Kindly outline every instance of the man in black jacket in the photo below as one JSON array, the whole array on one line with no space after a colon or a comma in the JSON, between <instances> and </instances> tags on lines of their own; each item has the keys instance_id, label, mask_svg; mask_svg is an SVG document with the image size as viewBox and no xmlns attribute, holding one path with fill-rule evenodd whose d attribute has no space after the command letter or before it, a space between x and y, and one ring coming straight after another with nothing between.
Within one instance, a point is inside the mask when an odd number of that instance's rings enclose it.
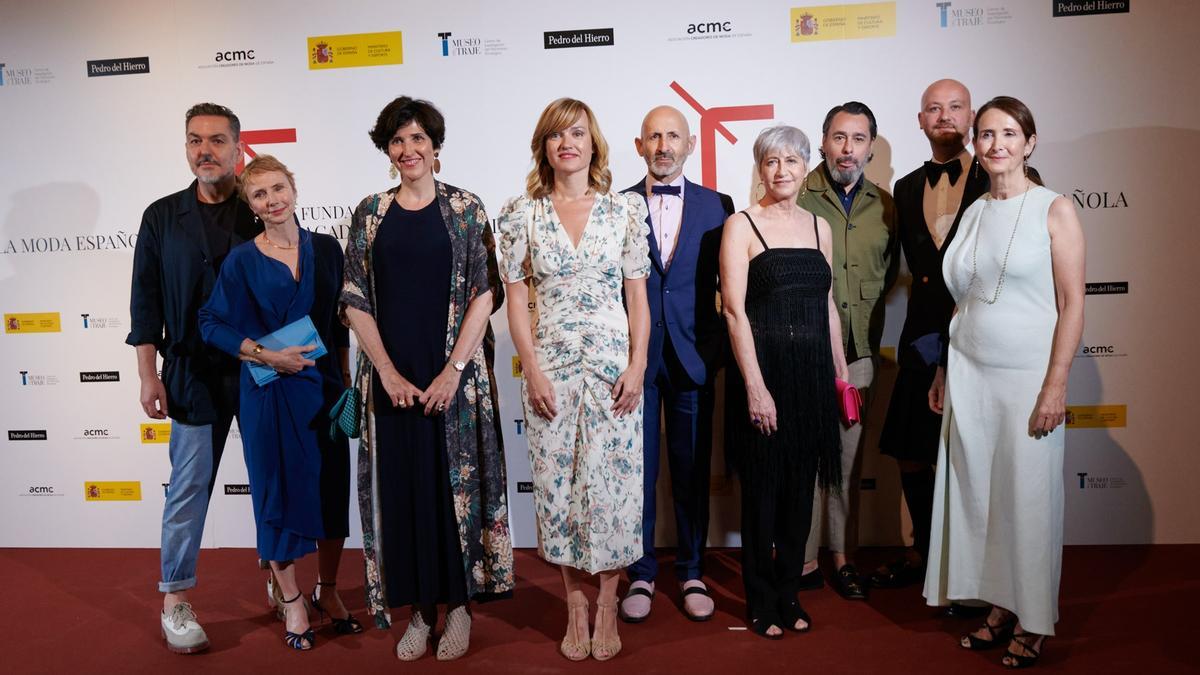
<instances>
[{"instance_id":1,"label":"man in black jacket","mask_svg":"<svg viewBox=\"0 0 1200 675\"><path fill-rule=\"evenodd\" d=\"M235 169L243 154L238 117L226 107L203 102L188 110L185 120L187 161L196 179L188 188L155 201L145 210L135 249L131 293L131 331L125 341L137 350L141 407L151 419L172 419L169 443L171 470L162 523L160 592L165 593L161 624L168 649L181 654L205 650L210 644L187 599L187 590L196 585L196 564L209 500L226 437L238 409L239 362L204 345L197 328L197 314L213 289L220 265L231 248L256 236L262 230L247 205L238 199ZM163 357L161 378L157 368L157 353Z\"/></svg>"},{"instance_id":2,"label":"man in black jacket","mask_svg":"<svg viewBox=\"0 0 1200 675\"><path fill-rule=\"evenodd\" d=\"M930 84L922 95L918 121L929 142L933 158L896 182L894 193L900 241L912 279L906 317L897 352L899 371L880 441L881 452L898 460L903 493L912 520L914 545L903 558L877 570L871 577L872 585L885 589L922 581L929 541L935 467L938 457L941 416L930 410L927 397L955 305L942 276L943 252L955 235L963 212L988 189L989 179L965 147L974 117L969 90L958 81L945 79ZM956 604L951 614L970 614L973 610Z\"/></svg>"}]
</instances>

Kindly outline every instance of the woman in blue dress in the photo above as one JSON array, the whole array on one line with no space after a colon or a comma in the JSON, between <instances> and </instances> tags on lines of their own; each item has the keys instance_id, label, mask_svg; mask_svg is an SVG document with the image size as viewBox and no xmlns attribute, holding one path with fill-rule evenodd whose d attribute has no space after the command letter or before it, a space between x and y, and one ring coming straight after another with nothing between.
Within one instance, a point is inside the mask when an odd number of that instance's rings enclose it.
<instances>
[{"instance_id":1,"label":"woman in blue dress","mask_svg":"<svg viewBox=\"0 0 1200 675\"><path fill-rule=\"evenodd\" d=\"M348 332L335 317L343 272L343 256L336 238L301 230L294 215L296 196L293 175L275 158L264 155L247 164L241 178L241 193L265 228L261 235L230 251L209 300L200 313L200 329L205 342L247 361L271 366L281 377L259 387L245 365L241 375L240 424L256 525L258 556L269 562L283 596L286 644L296 650L312 649L315 638L296 578L293 560L319 549L319 578L311 602L322 614L329 613L336 633L361 633L362 625L345 609L334 587L345 537L348 533L349 475L348 443L345 438L330 440L328 410L348 383ZM304 358L316 345L295 345L275 352L258 343L259 339L306 316L310 317L329 353L314 360Z\"/></svg>"}]
</instances>

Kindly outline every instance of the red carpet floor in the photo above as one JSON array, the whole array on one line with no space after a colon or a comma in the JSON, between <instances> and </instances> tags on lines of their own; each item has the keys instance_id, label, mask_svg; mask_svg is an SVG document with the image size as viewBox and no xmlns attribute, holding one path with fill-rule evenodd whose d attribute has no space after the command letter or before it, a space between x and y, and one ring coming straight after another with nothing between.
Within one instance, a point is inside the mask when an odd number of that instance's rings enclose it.
<instances>
[{"instance_id":1,"label":"red carpet floor","mask_svg":"<svg viewBox=\"0 0 1200 675\"><path fill-rule=\"evenodd\" d=\"M281 641L282 628L265 606L264 575L256 569L254 551L238 549L204 550L200 556L199 585L191 597L214 646L205 655L175 656L163 647L157 619L162 597L156 592L158 554L156 550L1 549L0 568L4 601L0 619L0 670L13 673L253 672L257 673L348 672L378 668L408 672L548 673L560 672L699 673L952 673L1001 672L998 652L968 652L956 647L956 636L973 625L939 617L935 609L925 607L918 588L875 592L868 603L846 603L827 588L800 596L815 621L813 632L771 643L742 629L744 609L737 550L712 551L707 561L718 610L712 621L699 624L687 621L677 609L678 594L666 573L650 619L645 624L620 626L625 650L612 662L567 663L556 651L566 621L558 572L527 550L517 552L518 587L514 599L476 606L471 652L458 662L438 663L429 655L415 663L400 663L391 652L405 624L404 616L390 632L369 628L364 635L334 637L329 628L319 629L317 649L307 653L288 652ZM1195 611L1200 601L1200 546L1155 546L1151 547L1068 547L1065 552L1059 636L1049 642L1037 672L1156 674L1200 671ZM368 625L363 609L360 552L347 551L338 585L348 606ZM300 577L309 588L315 576L315 555L300 563ZM873 565L891 552L867 549L858 555L863 567Z\"/></svg>"}]
</instances>

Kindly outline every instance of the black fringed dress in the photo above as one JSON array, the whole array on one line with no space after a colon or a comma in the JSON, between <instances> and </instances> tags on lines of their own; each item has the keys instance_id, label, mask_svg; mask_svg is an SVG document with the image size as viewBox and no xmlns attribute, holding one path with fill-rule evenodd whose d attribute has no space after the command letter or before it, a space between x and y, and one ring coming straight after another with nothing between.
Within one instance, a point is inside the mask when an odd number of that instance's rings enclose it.
<instances>
[{"instance_id":1,"label":"black fringed dress","mask_svg":"<svg viewBox=\"0 0 1200 675\"><path fill-rule=\"evenodd\" d=\"M726 402L726 453L741 478L743 570L750 618L771 621L791 617L804 561L804 550L810 526L814 487L818 480L822 487L840 487L840 424L829 330L828 297L832 273L821 251L810 248L769 248L749 215L745 216L766 250L749 261L745 307L754 340L759 367L777 409L778 431L769 436L760 433L749 420L744 380L736 369L729 369Z\"/></svg>"}]
</instances>

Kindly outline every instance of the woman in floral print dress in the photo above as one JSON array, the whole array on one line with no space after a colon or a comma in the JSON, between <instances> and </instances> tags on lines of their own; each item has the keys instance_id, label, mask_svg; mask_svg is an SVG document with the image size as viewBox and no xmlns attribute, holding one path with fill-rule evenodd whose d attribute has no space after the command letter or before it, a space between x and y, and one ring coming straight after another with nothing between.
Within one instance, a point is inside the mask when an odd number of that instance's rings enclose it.
<instances>
[{"instance_id":1,"label":"woman in floral print dress","mask_svg":"<svg viewBox=\"0 0 1200 675\"><path fill-rule=\"evenodd\" d=\"M560 649L571 660L612 658L620 649L616 618L618 572L642 556L642 387L650 331L646 283L649 265L645 199L636 194L623 195L612 192L606 145L590 109L579 100L558 99L545 108L530 142L535 166L528 177L526 195L507 201L500 216L502 275L506 283L510 332L524 368L523 395L531 462L540 556L561 566L568 601L568 628ZM589 636L587 601L581 589L581 572L601 576L594 635ZM528 310L531 294L537 306L534 318Z\"/></svg>"},{"instance_id":2,"label":"woman in floral print dress","mask_svg":"<svg viewBox=\"0 0 1200 675\"><path fill-rule=\"evenodd\" d=\"M446 627L438 642L437 658L455 659L468 649L470 623L467 601L503 597L513 589L512 549L508 523L505 470L492 369L493 339L488 318L503 302L488 219L477 196L433 179L446 129L441 114L430 103L401 96L382 110L370 137L401 174L400 187L366 197L355 210L348 237L344 285L341 297L345 319L355 331L361 351L357 383L366 403L363 437L359 447L358 482L362 520L368 608L381 628L390 626L389 607L412 605L412 618L395 651L401 660L414 660L424 654L437 616L436 604L447 604Z\"/></svg>"}]
</instances>

